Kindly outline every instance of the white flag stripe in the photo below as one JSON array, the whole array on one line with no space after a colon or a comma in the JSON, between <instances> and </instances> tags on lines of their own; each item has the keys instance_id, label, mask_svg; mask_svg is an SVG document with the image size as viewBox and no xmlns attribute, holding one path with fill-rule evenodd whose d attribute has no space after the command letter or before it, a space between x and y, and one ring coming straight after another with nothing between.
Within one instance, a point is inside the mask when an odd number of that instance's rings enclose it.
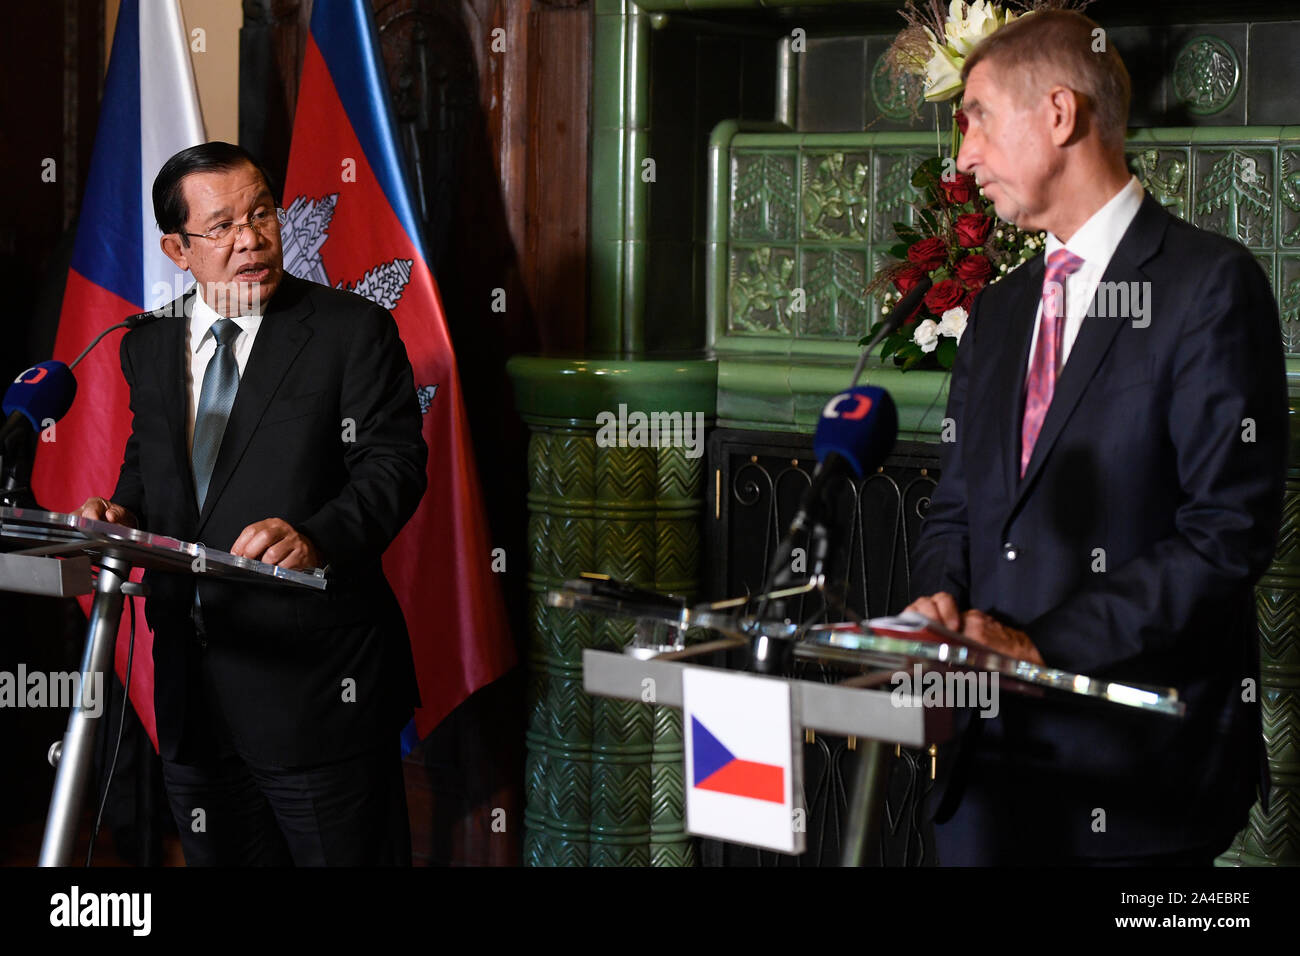
<instances>
[{"instance_id":1,"label":"white flag stripe","mask_svg":"<svg viewBox=\"0 0 1300 956\"><path fill-rule=\"evenodd\" d=\"M179 150L207 141L195 84L187 35L178 0L140 0L139 25L140 62L142 293L139 299L148 309L169 301L190 283L188 275L177 288L178 270L162 251L159 244L161 233L154 218L152 202L152 184L163 164Z\"/></svg>"}]
</instances>

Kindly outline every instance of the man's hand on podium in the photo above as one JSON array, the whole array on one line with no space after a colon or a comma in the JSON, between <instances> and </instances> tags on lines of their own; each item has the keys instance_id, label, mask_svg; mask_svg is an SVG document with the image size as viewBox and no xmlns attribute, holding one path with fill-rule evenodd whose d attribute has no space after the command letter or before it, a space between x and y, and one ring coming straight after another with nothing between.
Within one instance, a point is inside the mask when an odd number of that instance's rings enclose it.
<instances>
[{"instance_id":1,"label":"man's hand on podium","mask_svg":"<svg viewBox=\"0 0 1300 956\"><path fill-rule=\"evenodd\" d=\"M322 565L321 557L313 543L281 518L271 518L246 526L230 549L232 554L293 570L315 569Z\"/></svg>"},{"instance_id":2,"label":"man's hand on podium","mask_svg":"<svg viewBox=\"0 0 1300 956\"><path fill-rule=\"evenodd\" d=\"M938 592L932 595L919 597L904 610L918 613L937 621L952 630L961 632L965 637L992 650L1019 659L1046 666L1037 648L1025 632L1006 626L984 612L974 609L960 612L953 596L946 592Z\"/></svg>"},{"instance_id":3,"label":"man's hand on podium","mask_svg":"<svg viewBox=\"0 0 1300 956\"><path fill-rule=\"evenodd\" d=\"M138 528L138 519L126 508L101 497L89 497L77 513L78 517L94 520L104 521L132 528Z\"/></svg>"}]
</instances>

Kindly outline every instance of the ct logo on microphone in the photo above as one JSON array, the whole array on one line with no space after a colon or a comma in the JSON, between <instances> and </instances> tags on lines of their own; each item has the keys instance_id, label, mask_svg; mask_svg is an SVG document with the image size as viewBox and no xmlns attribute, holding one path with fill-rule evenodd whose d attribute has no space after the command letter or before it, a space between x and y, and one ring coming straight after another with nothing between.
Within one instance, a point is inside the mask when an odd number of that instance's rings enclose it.
<instances>
[{"instance_id":1,"label":"ct logo on microphone","mask_svg":"<svg viewBox=\"0 0 1300 956\"><path fill-rule=\"evenodd\" d=\"M24 383L29 384L35 384L42 380L48 374L48 369L44 367L38 366L27 369L19 374L14 381L14 384Z\"/></svg>"},{"instance_id":2,"label":"ct logo on microphone","mask_svg":"<svg viewBox=\"0 0 1300 956\"><path fill-rule=\"evenodd\" d=\"M865 395L846 392L832 397L825 406L822 414L822 418L839 418L849 420L858 420L863 418L870 412L873 403L871 398ZM842 408L838 406L846 399L850 401Z\"/></svg>"}]
</instances>

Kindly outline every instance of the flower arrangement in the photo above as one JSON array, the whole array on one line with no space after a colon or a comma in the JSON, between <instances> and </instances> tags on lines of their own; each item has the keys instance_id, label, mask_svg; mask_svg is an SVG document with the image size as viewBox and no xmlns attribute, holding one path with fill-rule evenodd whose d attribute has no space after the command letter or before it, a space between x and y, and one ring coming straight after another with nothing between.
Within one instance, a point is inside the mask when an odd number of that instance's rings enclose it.
<instances>
[{"instance_id":1,"label":"flower arrangement","mask_svg":"<svg viewBox=\"0 0 1300 956\"><path fill-rule=\"evenodd\" d=\"M867 295L880 293L882 317L890 313L901 298L928 276L934 284L897 331L882 341L881 359L891 358L900 368L951 368L975 295L987 284L1000 278L1042 250L1043 233L1025 233L997 219L992 206L970 175L957 173L955 161L966 124L957 99L964 87L961 74L965 59L979 42L1018 17L1045 8L1085 8L1091 0L1008 0L1022 11L1016 14L989 0L951 0L945 14L941 0L908 0L901 14L908 25L895 39L888 54L891 71L923 77L926 102L952 101L951 159L938 155L922 162L911 179L921 195L914 207L913 224L893 223L898 242L887 251L894 262L880 270L866 288ZM883 317L859 343L866 345L882 326Z\"/></svg>"},{"instance_id":2,"label":"flower arrangement","mask_svg":"<svg viewBox=\"0 0 1300 956\"><path fill-rule=\"evenodd\" d=\"M975 295L988 284L1035 255L1042 248L1041 234L1026 233L996 220L991 202L980 193L972 176L961 174L944 177L943 159L934 156L921 164L911 180L924 196L916 208L915 225L893 224L899 242L889 249L889 256L899 261L881 270L867 287L869 295L882 291L882 316L892 312L898 301L928 276L933 284L911 315L907 316L898 331L882 340L881 358L893 358L905 371L919 366L951 368ZM881 327L878 322L860 344L865 344Z\"/></svg>"}]
</instances>

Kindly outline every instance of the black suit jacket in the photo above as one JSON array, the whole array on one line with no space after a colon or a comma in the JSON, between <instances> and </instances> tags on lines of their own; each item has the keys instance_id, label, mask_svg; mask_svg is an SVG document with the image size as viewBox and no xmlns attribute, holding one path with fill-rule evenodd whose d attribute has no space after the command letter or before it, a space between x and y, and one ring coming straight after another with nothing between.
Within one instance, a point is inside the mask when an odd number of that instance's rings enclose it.
<instances>
[{"instance_id":1,"label":"black suit jacket","mask_svg":"<svg viewBox=\"0 0 1300 956\"><path fill-rule=\"evenodd\" d=\"M1258 637L1252 588L1272 558L1279 526L1287 454L1288 402L1278 309L1263 270L1243 247L1170 216L1148 196L1118 246L1102 282L1149 283L1149 324L1095 314L1086 318L1061 374L1024 479L1019 478L1020 433L1028 352L1045 270L1039 255L978 296L953 368L947 414L956 422L956 441L944 447L942 473L915 551L914 596L948 590L961 606L982 609L1027 632L1048 664L1084 674L1176 687L1188 706L1185 720L1053 697L1034 699L1003 692L998 719L972 718L957 753L949 747L936 820L950 816L968 781L1033 794L1021 834L1052 854L1099 856L1160 853L1198 846L1241 828L1266 769L1258 703Z\"/></svg>"},{"instance_id":2,"label":"black suit jacket","mask_svg":"<svg viewBox=\"0 0 1300 956\"><path fill-rule=\"evenodd\" d=\"M197 507L186 438L186 340L191 292L167 308L170 316L129 332L121 342L121 365L129 387L133 424L113 500L134 511L145 530L228 551L245 526L279 516L314 541L331 568L326 592L226 582L211 577L150 572L146 616L154 631L155 703L160 751L168 759L193 760L211 754L214 721L223 721L237 747L254 760L285 767L313 765L373 748L397 733L419 701L409 643L400 607L382 572L381 555L414 511L425 488L426 449L411 368L391 314L361 297L286 275L268 305L243 373L202 512ZM196 581L201 599L201 634L192 619Z\"/></svg>"}]
</instances>

